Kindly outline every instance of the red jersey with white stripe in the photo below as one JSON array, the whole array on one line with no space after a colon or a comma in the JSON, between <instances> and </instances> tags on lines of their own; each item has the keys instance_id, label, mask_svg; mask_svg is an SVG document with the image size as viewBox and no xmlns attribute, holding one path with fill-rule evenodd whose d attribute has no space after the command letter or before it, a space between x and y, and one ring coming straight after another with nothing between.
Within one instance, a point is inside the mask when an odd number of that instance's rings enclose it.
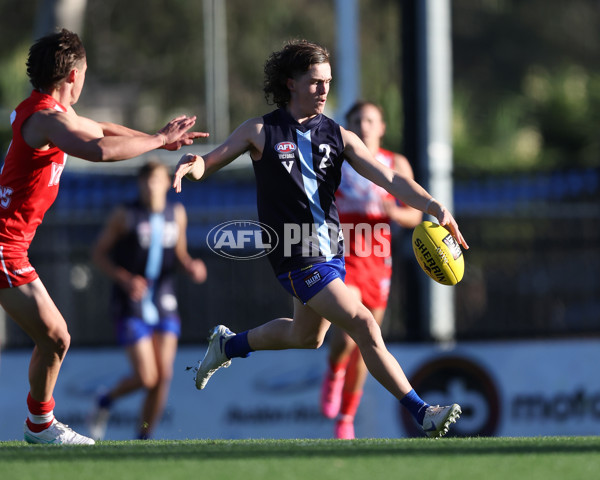
<instances>
[{"instance_id":1,"label":"red jersey with white stripe","mask_svg":"<svg viewBox=\"0 0 600 480\"><path fill-rule=\"evenodd\" d=\"M383 200L391 200L395 198L385 190L357 173L348 163L344 163L342 169L342 179L336 195L336 203L339 211L340 223L344 225L345 259L346 271L345 284L356 287L360 291L362 303L370 309L385 309L388 299L392 271L391 260L391 235L388 217L382 205ZM380 162L390 168L394 168L394 153L380 148L375 157Z\"/></svg>"},{"instance_id":2,"label":"red jersey with white stripe","mask_svg":"<svg viewBox=\"0 0 600 480\"><path fill-rule=\"evenodd\" d=\"M381 187L373 183L358 173L347 162L342 165L342 179L336 194L336 202L340 216L350 214L357 214L364 217L375 220L387 221L389 220L382 206L382 200L387 199L394 199L394 197ZM380 148L375 156L376 160L390 168L394 168L394 153L390 151Z\"/></svg>"},{"instance_id":3,"label":"red jersey with white stripe","mask_svg":"<svg viewBox=\"0 0 600 480\"><path fill-rule=\"evenodd\" d=\"M62 112L67 112L66 108L50 96L34 90L30 96L19 105L11 115L13 135L0 175L0 249L3 259L9 260L27 256L27 251L39 224L57 196L60 177L66 162L67 155L57 147L53 146L45 150L32 148L26 143L21 134L22 125L34 113L42 110L53 109Z\"/></svg>"}]
</instances>

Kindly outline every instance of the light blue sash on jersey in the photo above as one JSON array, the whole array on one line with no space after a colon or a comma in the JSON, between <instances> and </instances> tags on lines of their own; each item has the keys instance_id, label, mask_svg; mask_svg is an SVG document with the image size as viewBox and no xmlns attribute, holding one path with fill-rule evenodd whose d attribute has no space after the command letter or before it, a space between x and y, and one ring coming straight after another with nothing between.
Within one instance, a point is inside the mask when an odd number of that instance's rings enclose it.
<instances>
[{"instance_id":1,"label":"light blue sash on jersey","mask_svg":"<svg viewBox=\"0 0 600 480\"><path fill-rule=\"evenodd\" d=\"M163 253L163 235L165 218L163 213L152 213L149 218L150 228L150 242L146 267L145 272L145 276L148 282L148 288L146 294L141 302L142 314L143 319L147 324L156 325L159 320L159 313L157 308L153 301L155 284L161 270Z\"/></svg>"}]
</instances>

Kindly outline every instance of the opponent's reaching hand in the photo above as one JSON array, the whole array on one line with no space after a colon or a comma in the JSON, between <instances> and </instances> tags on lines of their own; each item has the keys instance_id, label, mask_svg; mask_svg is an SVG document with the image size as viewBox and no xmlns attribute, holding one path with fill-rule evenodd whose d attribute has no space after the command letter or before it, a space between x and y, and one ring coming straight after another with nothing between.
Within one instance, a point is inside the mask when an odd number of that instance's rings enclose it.
<instances>
[{"instance_id":1,"label":"opponent's reaching hand","mask_svg":"<svg viewBox=\"0 0 600 480\"><path fill-rule=\"evenodd\" d=\"M190 144L193 140L193 138L209 136L207 135L209 134L198 132L190 134L186 132L195 124L196 116L188 117L184 115L174 118L157 133L163 137L163 148L172 147L168 150L175 150L184 145Z\"/></svg>"},{"instance_id":2,"label":"opponent's reaching hand","mask_svg":"<svg viewBox=\"0 0 600 480\"><path fill-rule=\"evenodd\" d=\"M173 183L173 187L177 193L181 193L181 181L183 177L196 181L201 179L205 170L203 158L201 156L192 154L185 154L179 161L176 167Z\"/></svg>"},{"instance_id":3,"label":"opponent's reaching hand","mask_svg":"<svg viewBox=\"0 0 600 480\"><path fill-rule=\"evenodd\" d=\"M189 145L193 144L194 139L199 138L205 138L209 136L209 133L203 132L186 132L180 139L174 142L166 144L162 148L166 150L173 151L179 150L183 145Z\"/></svg>"}]
</instances>

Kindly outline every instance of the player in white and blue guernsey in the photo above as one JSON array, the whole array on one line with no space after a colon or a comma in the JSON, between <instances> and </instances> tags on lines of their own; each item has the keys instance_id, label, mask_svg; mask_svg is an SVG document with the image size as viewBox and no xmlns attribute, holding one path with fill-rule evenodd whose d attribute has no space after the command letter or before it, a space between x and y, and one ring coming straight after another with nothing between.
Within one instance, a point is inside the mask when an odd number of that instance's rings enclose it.
<instances>
[{"instance_id":1,"label":"player in white and blue guernsey","mask_svg":"<svg viewBox=\"0 0 600 480\"><path fill-rule=\"evenodd\" d=\"M259 220L275 230L279 237L279 243L268 256L279 280L294 298L294 318L279 318L237 335L221 324L213 329L206 354L196 369L196 387L201 390L215 371L230 364L232 358L246 357L253 351L320 347L332 322L346 331L358 345L370 373L407 408L429 437L442 437L461 412L459 405L430 406L416 394L398 363L385 346L379 326L369 311L344 284L343 239L339 231L339 221L334 194L340 182L342 164L345 159L360 174L387 190L404 203L436 217L440 224L446 226L464 248L468 247L453 216L420 185L377 162L359 137L340 126L323 114L332 77L328 51L319 45L301 40L289 43L281 50L273 53L266 62L264 93L280 108L266 115L248 120L236 129L224 143L203 157L187 154L178 162L173 185L179 193L183 176L196 181L223 167L245 152L252 158L257 182Z\"/></svg>"}]
</instances>

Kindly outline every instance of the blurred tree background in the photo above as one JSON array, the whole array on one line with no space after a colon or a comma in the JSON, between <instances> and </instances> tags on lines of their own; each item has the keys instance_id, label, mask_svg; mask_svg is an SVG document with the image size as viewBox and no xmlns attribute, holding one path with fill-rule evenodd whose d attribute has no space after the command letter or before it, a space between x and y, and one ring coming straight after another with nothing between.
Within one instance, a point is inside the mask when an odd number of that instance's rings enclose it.
<instances>
[{"instance_id":1,"label":"blurred tree background","mask_svg":"<svg viewBox=\"0 0 600 480\"><path fill-rule=\"evenodd\" d=\"M600 59L597 54L600 44L600 2L593 0L552 1L530 0L526 2L503 0L458 0L453 3L454 109L454 143L457 173L466 168L496 171L598 166L600 162L600 147L598 134L600 105Z\"/></svg>"},{"instance_id":2,"label":"blurred tree background","mask_svg":"<svg viewBox=\"0 0 600 480\"><path fill-rule=\"evenodd\" d=\"M600 1L594 0L549 1L545 0L454 0L452 6L455 174L459 177L475 173L493 173L596 166L600 163L600 141L597 132L600 121L600 35ZM202 2L186 0L128 0L87 0L82 37L87 48L89 68L86 87L77 108L79 112L103 120L121 121L148 132L160 127L169 118L178 113L198 114L200 129L205 108L205 93ZM267 56L290 38L303 37L326 45L333 53L334 77L329 107L335 109L335 9L333 0L252 0L226 0L230 123L232 127L267 110L262 91L262 67ZM390 149L402 149L401 30L402 0L359 0L362 96L385 105L388 125L386 144ZM4 152L10 139L8 115L30 88L25 73L26 52L33 41L36 15L41 0L0 0L0 22L3 40L0 44L0 112L5 120L0 127L0 142Z\"/></svg>"}]
</instances>

